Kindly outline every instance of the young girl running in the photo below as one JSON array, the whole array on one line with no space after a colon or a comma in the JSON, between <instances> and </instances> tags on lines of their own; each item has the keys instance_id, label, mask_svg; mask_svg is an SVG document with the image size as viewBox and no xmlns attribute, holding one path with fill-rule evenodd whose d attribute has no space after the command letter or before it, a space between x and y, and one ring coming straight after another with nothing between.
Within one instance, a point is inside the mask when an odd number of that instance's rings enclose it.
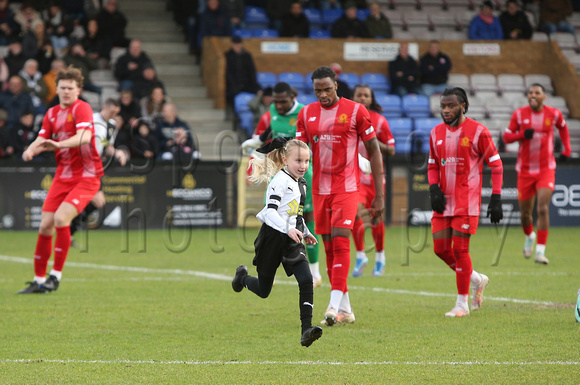
<instances>
[{"instance_id":1,"label":"young girl running","mask_svg":"<svg viewBox=\"0 0 580 385\"><path fill-rule=\"evenodd\" d=\"M304 143L297 140L279 137L256 151L267 154L263 159L253 158L252 163L252 174L250 179L253 183L267 181L274 175L267 188L266 206L256 215L263 224L254 243L255 253L253 264L257 267L258 277L249 276L247 266L239 265L232 283L233 291L240 292L245 287L262 298L267 298L271 292L276 272L281 263L288 276L294 275L299 285L300 315L302 329L301 344L307 348L322 335L322 328L311 325L313 308L313 280L302 240L309 244L315 244L317 241L304 224L303 209L306 193L306 183L303 177L308 168L310 156L309 147Z\"/></svg>"}]
</instances>

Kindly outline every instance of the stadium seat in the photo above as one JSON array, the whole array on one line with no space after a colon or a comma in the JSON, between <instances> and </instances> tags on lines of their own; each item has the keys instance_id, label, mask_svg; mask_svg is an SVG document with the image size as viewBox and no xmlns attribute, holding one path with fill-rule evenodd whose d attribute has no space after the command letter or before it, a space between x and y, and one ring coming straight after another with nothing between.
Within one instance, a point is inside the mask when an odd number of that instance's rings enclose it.
<instances>
[{"instance_id":1,"label":"stadium seat","mask_svg":"<svg viewBox=\"0 0 580 385\"><path fill-rule=\"evenodd\" d=\"M253 113L249 111L241 112L238 116L239 120L239 124L240 126L247 135L248 137L252 136L253 132L254 132L253 121Z\"/></svg>"},{"instance_id":2,"label":"stadium seat","mask_svg":"<svg viewBox=\"0 0 580 385\"><path fill-rule=\"evenodd\" d=\"M566 119L569 115L569 111L565 98L558 96L549 96L544 103L560 110Z\"/></svg>"},{"instance_id":3,"label":"stadium seat","mask_svg":"<svg viewBox=\"0 0 580 385\"><path fill-rule=\"evenodd\" d=\"M471 92L475 94L481 91L488 91L497 93L498 89L496 76L490 73L476 73L470 75Z\"/></svg>"},{"instance_id":4,"label":"stadium seat","mask_svg":"<svg viewBox=\"0 0 580 385\"><path fill-rule=\"evenodd\" d=\"M283 72L278 75L278 82L285 82L295 89L300 92L305 90L304 75L298 72Z\"/></svg>"},{"instance_id":5,"label":"stadium seat","mask_svg":"<svg viewBox=\"0 0 580 385\"><path fill-rule=\"evenodd\" d=\"M82 91L82 95L81 96L85 99L87 103L89 103L91 107L94 111L98 111L101 109L100 96L99 94L92 92L86 91Z\"/></svg>"},{"instance_id":6,"label":"stadium seat","mask_svg":"<svg viewBox=\"0 0 580 385\"><path fill-rule=\"evenodd\" d=\"M560 32L556 33L552 33L549 40L556 41L562 50L578 50L578 44L574 35L567 33L563 33Z\"/></svg>"},{"instance_id":7,"label":"stadium seat","mask_svg":"<svg viewBox=\"0 0 580 385\"><path fill-rule=\"evenodd\" d=\"M409 118L393 118L388 120L389 126L391 132L395 138L407 137L413 130L413 120Z\"/></svg>"},{"instance_id":8,"label":"stadium seat","mask_svg":"<svg viewBox=\"0 0 580 385\"><path fill-rule=\"evenodd\" d=\"M311 28L309 35L310 38L315 39L327 39L331 38L331 36L330 32L326 30L316 29L312 30Z\"/></svg>"},{"instance_id":9,"label":"stadium seat","mask_svg":"<svg viewBox=\"0 0 580 385\"><path fill-rule=\"evenodd\" d=\"M273 29L263 28L259 29L255 29L252 31L253 37L262 38L278 38L279 34L277 30Z\"/></svg>"},{"instance_id":10,"label":"stadium seat","mask_svg":"<svg viewBox=\"0 0 580 385\"><path fill-rule=\"evenodd\" d=\"M365 21L369 15L370 14L370 10L368 9L358 9L357 12L357 18L360 20Z\"/></svg>"},{"instance_id":11,"label":"stadium seat","mask_svg":"<svg viewBox=\"0 0 580 385\"><path fill-rule=\"evenodd\" d=\"M549 41L549 37L546 33L542 32L534 31L532 35L531 41L536 41L547 42Z\"/></svg>"},{"instance_id":12,"label":"stadium seat","mask_svg":"<svg viewBox=\"0 0 580 385\"><path fill-rule=\"evenodd\" d=\"M244 20L248 29L263 29L269 27L270 21L268 17L264 8L253 6L245 6L245 15Z\"/></svg>"},{"instance_id":13,"label":"stadium seat","mask_svg":"<svg viewBox=\"0 0 580 385\"><path fill-rule=\"evenodd\" d=\"M553 94L554 90L552 84L551 79L548 75L542 74L528 74L524 76L524 80L526 89L528 89L532 84L537 83L542 85L546 89L546 93Z\"/></svg>"},{"instance_id":14,"label":"stadium seat","mask_svg":"<svg viewBox=\"0 0 580 385\"><path fill-rule=\"evenodd\" d=\"M360 79L358 74L344 72L340 74L340 80L344 81L349 87L353 90L356 85L360 83Z\"/></svg>"},{"instance_id":15,"label":"stadium seat","mask_svg":"<svg viewBox=\"0 0 580 385\"><path fill-rule=\"evenodd\" d=\"M268 87L274 87L274 86L277 82L277 75L271 72L258 72L257 75L257 80L260 85L262 89Z\"/></svg>"},{"instance_id":16,"label":"stadium seat","mask_svg":"<svg viewBox=\"0 0 580 385\"><path fill-rule=\"evenodd\" d=\"M492 99L488 99L486 103L487 113L490 119L510 119L513 113L514 109L512 102L502 97L497 97Z\"/></svg>"},{"instance_id":17,"label":"stadium seat","mask_svg":"<svg viewBox=\"0 0 580 385\"><path fill-rule=\"evenodd\" d=\"M330 29L330 26L343 15L344 11L341 9L328 9L322 11L322 16L324 24L327 29Z\"/></svg>"},{"instance_id":18,"label":"stadium seat","mask_svg":"<svg viewBox=\"0 0 580 385\"><path fill-rule=\"evenodd\" d=\"M418 5L418 1L416 0L395 0L391 2L393 6L394 5L395 9L401 10L405 12L409 12L414 10L417 9Z\"/></svg>"},{"instance_id":19,"label":"stadium seat","mask_svg":"<svg viewBox=\"0 0 580 385\"><path fill-rule=\"evenodd\" d=\"M403 113L401 105L401 99L398 95L384 94L375 94L376 101L380 104L383 109L382 115L386 117L390 122L390 118L399 118L403 116Z\"/></svg>"},{"instance_id":20,"label":"stadium seat","mask_svg":"<svg viewBox=\"0 0 580 385\"><path fill-rule=\"evenodd\" d=\"M463 88L466 92L470 93L470 83L469 76L464 74L460 74L452 73L448 75L448 79L447 84L450 86Z\"/></svg>"},{"instance_id":21,"label":"stadium seat","mask_svg":"<svg viewBox=\"0 0 580 385\"><path fill-rule=\"evenodd\" d=\"M296 99L297 99L298 102L304 105L305 105L316 102L319 100L312 94L299 94Z\"/></svg>"},{"instance_id":22,"label":"stadium seat","mask_svg":"<svg viewBox=\"0 0 580 385\"><path fill-rule=\"evenodd\" d=\"M498 86L502 94L506 92L521 92L523 93L526 89L523 76L518 74L500 74L497 76Z\"/></svg>"},{"instance_id":23,"label":"stadium seat","mask_svg":"<svg viewBox=\"0 0 580 385\"><path fill-rule=\"evenodd\" d=\"M307 19L309 20L311 29L320 29L323 25L322 13L318 9L314 8L305 8L304 7L303 12Z\"/></svg>"},{"instance_id":24,"label":"stadium seat","mask_svg":"<svg viewBox=\"0 0 580 385\"><path fill-rule=\"evenodd\" d=\"M118 88L118 83L116 79L115 79L111 70L94 70L89 72L89 77L90 81L94 84L101 87L109 87Z\"/></svg>"},{"instance_id":25,"label":"stadium seat","mask_svg":"<svg viewBox=\"0 0 580 385\"><path fill-rule=\"evenodd\" d=\"M241 29L236 29L233 31L233 35L241 37L243 39L250 38L254 37L253 36L252 30L251 30L243 28Z\"/></svg>"},{"instance_id":26,"label":"stadium seat","mask_svg":"<svg viewBox=\"0 0 580 385\"><path fill-rule=\"evenodd\" d=\"M235 112L239 115L240 113L250 111L248 104L255 96L256 95L251 93L245 92L241 92L234 97L234 108Z\"/></svg>"},{"instance_id":27,"label":"stadium seat","mask_svg":"<svg viewBox=\"0 0 580 385\"><path fill-rule=\"evenodd\" d=\"M428 12L422 11L411 11L403 13L405 24L408 28L417 27L431 27L431 22L429 18Z\"/></svg>"},{"instance_id":28,"label":"stadium seat","mask_svg":"<svg viewBox=\"0 0 580 385\"><path fill-rule=\"evenodd\" d=\"M361 83L369 85L375 92L389 92L390 88L389 84L388 79L384 74L378 73L363 73L360 79Z\"/></svg>"},{"instance_id":29,"label":"stadium seat","mask_svg":"<svg viewBox=\"0 0 580 385\"><path fill-rule=\"evenodd\" d=\"M443 121L439 118L434 117L430 118L415 118L414 120L414 124L415 132L421 132L429 134L434 127L442 122Z\"/></svg>"},{"instance_id":30,"label":"stadium seat","mask_svg":"<svg viewBox=\"0 0 580 385\"><path fill-rule=\"evenodd\" d=\"M402 99L402 106L403 112L406 116L411 118L426 117L430 117L431 114L429 102L429 97L422 95L405 95Z\"/></svg>"},{"instance_id":31,"label":"stadium seat","mask_svg":"<svg viewBox=\"0 0 580 385\"><path fill-rule=\"evenodd\" d=\"M411 138L408 138L404 137L406 138L395 139L395 150L397 155L400 155L407 154L411 153L412 143L412 142Z\"/></svg>"},{"instance_id":32,"label":"stadium seat","mask_svg":"<svg viewBox=\"0 0 580 385\"><path fill-rule=\"evenodd\" d=\"M386 9L388 10L383 10L383 12L387 18L388 18L393 29L393 33L396 29L400 29L405 25L403 17L403 12L402 12L398 10Z\"/></svg>"}]
</instances>

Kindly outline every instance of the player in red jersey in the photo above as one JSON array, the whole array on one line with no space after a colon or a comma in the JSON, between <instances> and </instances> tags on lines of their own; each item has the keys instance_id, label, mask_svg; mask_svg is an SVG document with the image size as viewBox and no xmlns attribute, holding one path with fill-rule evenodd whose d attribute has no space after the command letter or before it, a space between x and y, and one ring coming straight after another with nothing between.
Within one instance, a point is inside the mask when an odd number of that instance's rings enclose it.
<instances>
[{"instance_id":1,"label":"player in red jersey","mask_svg":"<svg viewBox=\"0 0 580 385\"><path fill-rule=\"evenodd\" d=\"M503 178L503 167L502 162L487 128L479 123L465 116L469 105L467 96L463 88L448 88L443 92L440 100L442 123L434 127L430 136L430 154L428 162L428 176L433 211L432 228L435 254L456 272L458 295L456 303L452 310L446 313L445 317L459 317L469 315L468 299L470 281L472 285L472 299L471 310L478 310L483 300L483 291L489 282L488 277L473 270L469 249L470 236L476 233L480 213L483 161L492 169L492 193L487 213L493 223L498 223L503 217L501 202L501 189Z\"/></svg>"},{"instance_id":2,"label":"player in red jersey","mask_svg":"<svg viewBox=\"0 0 580 385\"><path fill-rule=\"evenodd\" d=\"M395 153L395 140L389 128L389 125L385 117L380 114L382 108L375 98L374 91L367 85L360 84L355 86L353 100L365 106L369 112L373 126L375 129L381 154L387 156L393 156ZM368 262L368 258L365 252L364 240L365 232L362 217L365 209L369 209L372 201L375 195L375 191L373 181L371 177L363 172L360 176L360 184L358 214L353 229L353 237L357 253L356 264L352 274L354 277L361 276L364 268ZM385 263L384 244L385 228L383 218L376 218L376 221L371 224L372 235L375 245L375 266L373 272L373 276L381 276L384 272ZM359 143L359 153L365 158L369 158L363 143ZM383 193L385 189L385 181L383 178Z\"/></svg>"},{"instance_id":3,"label":"player in red jersey","mask_svg":"<svg viewBox=\"0 0 580 385\"><path fill-rule=\"evenodd\" d=\"M314 91L319 101L304 107L298 116L296 138L310 144L312 152L313 178L312 186L316 234L322 235L327 259L327 271L331 285L330 303L325 313L324 323L329 326L346 319L353 317L347 287L347 281L350 265L350 235L357 213L359 182L358 143L362 139L369 154L376 194L371 206L371 218L381 217L384 207L384 196L381 184L383 177L383 166L377 139L367 110L360 104L337 96L336 75L330 67L320 67L314 71L311 77Z\"/></svg>"},{"instance_id":4,"label":"player in red jersey","mask_svg":"<svg viewBox=\"0 0 580 385\"><path fill-rule=\"evenodd\" d=\"M62 276L62 270L71 244L70 223L84 208L98 192L100 185L100 178L103 174L103 166L95 145L92 108L88 104L78 98L82 89L83 77L80 70L70 66L57 74L56 81L60 104L48 110L43 120L39 136L22 155L23 161L29 161L35 156L45 151L54 151L57 165L56 173L43 205L41 221L34 259L34 280L18 294L42 293L57 290ZM45 278L47 266L52 250L52 239L56 229L56 236L54 250L54 264L48 279Z\"/></svg>"},{"instance_id":5,"label":"player in red jersey","mask_svg":"<svg viewBox=\"0 0 580 385\"><path fill-rule=\"evenodd\" d=\"M530 258L536 234L533 230L533 222L532 213L537 194L537 210L538 214L535 262L548 265L549 261L545 256L545 249L549 228L549 204L554 188L556 163L553 152L554 142L554 128L558 128L563 146L564 147L559 160L564 161L570 156L571 148L568 128L562 114L558 109L545 105L546 94L543 86L539 84L532 84L527 93L529 105L518 109L513 113L509 127L505 130L504 137L505 144L519 141L519 147L516 168L518 175L518 199L521 215L521 225L526 236L523 252L525 258Z\"/></svg>"}]
</instances>

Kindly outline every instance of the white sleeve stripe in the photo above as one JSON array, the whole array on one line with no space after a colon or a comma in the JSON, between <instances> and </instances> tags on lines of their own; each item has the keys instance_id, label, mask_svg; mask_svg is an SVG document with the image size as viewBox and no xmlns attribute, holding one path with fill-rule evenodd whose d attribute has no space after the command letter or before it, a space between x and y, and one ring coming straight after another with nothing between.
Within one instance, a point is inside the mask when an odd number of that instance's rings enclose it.
<instances>
[{"instance_id":1,"label":"white sleeve stripe","mask_svg":"<svg viewBox=\"0 0 580 385\"><path fill-rule=\"evenodd\" d=\"M429 158L428 163L431 164L435 164L435 160L431 158Z\"/></svg>"},{"instance_id":2,"label":"white sleeve stripe","mask_svg":"<svg viewBox=\"0 0 580 385\"><path fill-rule=\"evenodd\" d=\"M365 134L367 134L367 135L373 132L374 130L373 126L371 126L371 127L366 130L365 129Z\"/></svg>"},{"instance_id":3,"label":"white sleeve stripe","mask_svg":"<svg viewBox=\"0 0 580 385\"><path fill-rule=\"evenodd\" d=\"M508 133L512 133L512 132L509 128L505 128L504 132Z\"/></svg>"},{"instance_id":4,"label":"white sleeve stripe","mask_svg":"<svg viewBox=\"0 0 580 385\"><path fill-rule=\"evenodd\" d=\"M500 155L498 154L497 154L493 156L488 159L488 162L491 163L499 159L500 159Z\"/></svg>"},{"instance_id":5,"label":"white sleeve stripe","mask_svg":"<svg viewBox=\"0 0 580 385\"><path fill-rule=\"evenodd\" d=\"M89 122L81 122L77 124L76 127L90 127L92 124Z\"/></svg>"}]
</instances>

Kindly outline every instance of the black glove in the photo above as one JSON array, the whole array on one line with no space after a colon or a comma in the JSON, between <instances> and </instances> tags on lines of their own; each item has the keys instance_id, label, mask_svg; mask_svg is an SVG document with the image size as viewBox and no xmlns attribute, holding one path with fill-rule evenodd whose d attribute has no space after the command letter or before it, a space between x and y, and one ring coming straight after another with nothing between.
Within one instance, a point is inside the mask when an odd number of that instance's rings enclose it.
<instances>
[{"instance_id":1,"label":"black glove","mask_svg":"<svg viewBox=\"0 0 580 385\"><path fill-rule=\"evenodd\" d=\"M503 214L502 203L500 194L492 194L488 207L487 213L487 217L491 217L491 223L498 224L502 218L503 220Z\"/></svg>"},{"instance_id":2,"label":"black glove","mask_svg":"<svg viewBox=\"0 0 580 385\"><path fill-rule=\"evenodd\" d=\"M437 184L433 184L429 187L431 202L432 210L440 214L444 212L446 204L446 200L443 193Z\"/></svg>"},{"instance_id":3,"label":"black glove","mask_svg":"<svg viewBox=\"0 0 580 385\"><path fill-rule=\"evenodd\" d=\"M533 129L529 128L531 129L527 129L524 131L524 135L525 139L532 139L532 138L534 134L534 129Z\"/></svg>"},{"instance_id":4,"label":"black glove","mask_svg":"<svg viewBox=\"0 0 580 385\"><path fill-rule=\"evenodd\" d=\"M558 159L558 162L556 163L560 163L559 164L567 162L568 158L566 155L562 154L561 153Z\"/></svg>"}]
</instances>

